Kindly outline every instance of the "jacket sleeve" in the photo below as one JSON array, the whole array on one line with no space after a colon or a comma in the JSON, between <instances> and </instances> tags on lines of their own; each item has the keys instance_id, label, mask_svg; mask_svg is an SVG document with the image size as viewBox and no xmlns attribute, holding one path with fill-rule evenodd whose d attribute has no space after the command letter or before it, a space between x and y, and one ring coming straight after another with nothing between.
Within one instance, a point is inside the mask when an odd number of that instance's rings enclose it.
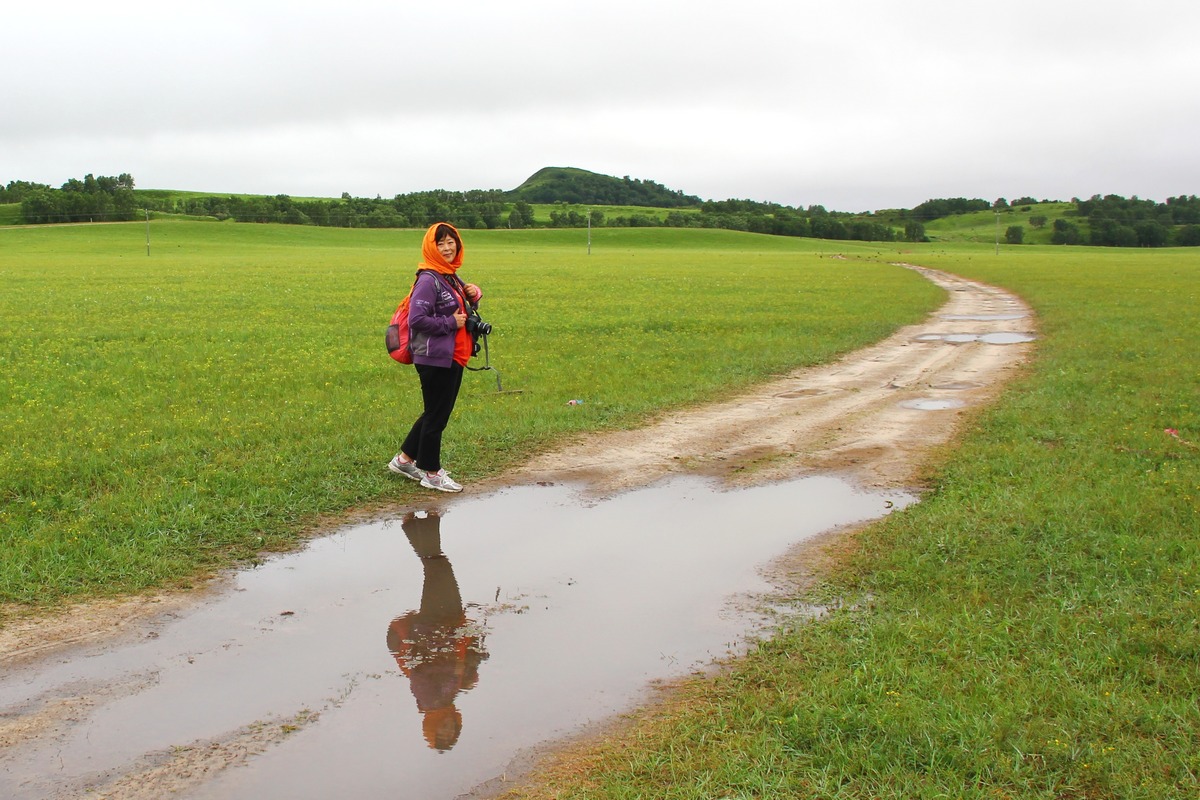
<instances>
[{"instance_id":1,"label":"jacket sleeve","mask_svg":"<svg viewBox=\"0 0 1200 800\"><path fill-rule=\"evenodd\" d=\"M412 330L433 335L454 334L458 329L450 309L448 314L438 314L439 310L447 311L438 307L442 291L440 283L432 274L423 272L418 278L410 300L409 325Z\"/></svg>"}]
</instances>

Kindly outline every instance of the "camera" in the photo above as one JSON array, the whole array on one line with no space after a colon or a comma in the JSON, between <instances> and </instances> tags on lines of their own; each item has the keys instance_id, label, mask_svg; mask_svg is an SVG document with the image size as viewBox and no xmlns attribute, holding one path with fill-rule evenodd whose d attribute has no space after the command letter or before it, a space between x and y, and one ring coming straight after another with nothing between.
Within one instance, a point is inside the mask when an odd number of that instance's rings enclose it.
<instances>
[{"instance_id":1,"label":"camera","mask_svg":"<svg viewBox=\"0 0 1200 800\"><path fill-rule=\"evenodd\" d=\"M489 335L492 331L492 325L481 318L478 313L473 310L468 313L465 325L467 332L474 337Z\"/></svg>"}]
</instances>

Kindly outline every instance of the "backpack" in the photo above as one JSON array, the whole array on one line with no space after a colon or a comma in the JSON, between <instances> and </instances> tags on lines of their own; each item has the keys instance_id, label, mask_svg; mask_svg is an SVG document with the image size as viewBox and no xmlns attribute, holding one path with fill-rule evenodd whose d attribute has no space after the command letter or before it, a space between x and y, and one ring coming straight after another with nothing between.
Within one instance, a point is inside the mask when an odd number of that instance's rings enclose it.
<instances>
[{"instance_id":1,"label":"backpack","mask_svg":"<svg viewBox=\"0 0 1200 800\"><path fill-rule=\"evenodd\" d=\"M404 364L413 364L413 357L410 346L409 309L412 290L416 284L415 278L413 285L408 294L401 301L391 319L385 335L386 346L389 354L395 361Z\"/></svg>"}]
</instances>

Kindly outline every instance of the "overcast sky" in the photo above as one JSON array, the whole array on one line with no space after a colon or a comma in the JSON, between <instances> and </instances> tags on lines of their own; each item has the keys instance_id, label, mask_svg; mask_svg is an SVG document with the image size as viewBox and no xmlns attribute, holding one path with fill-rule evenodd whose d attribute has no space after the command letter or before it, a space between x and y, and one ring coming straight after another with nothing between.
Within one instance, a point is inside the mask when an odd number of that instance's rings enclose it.
<instances>
[{"instance_id":1,"label":"overcast sky","mask_svg":"<svg viewBox=\"0 0 1200 800\"><path fill-rule=\"evenodd\" d=\"M1048 0L1015 4L958 0L743 0L717 3L706 0L460 0L456 2L267 2L210 0L192 3L22 2L3 13L5 80L0 83L0 183L23 179L58 186L72 177L131 173L139 187L272 195L385 197L432 189L513 189L544 166L567 166L652 181L706 199L740 198L851 211L913 206L933 197L1068 199L1110 193L1158 200L1200 192L1200 7L1196 0Z\"/></svg>"}]
</instances>

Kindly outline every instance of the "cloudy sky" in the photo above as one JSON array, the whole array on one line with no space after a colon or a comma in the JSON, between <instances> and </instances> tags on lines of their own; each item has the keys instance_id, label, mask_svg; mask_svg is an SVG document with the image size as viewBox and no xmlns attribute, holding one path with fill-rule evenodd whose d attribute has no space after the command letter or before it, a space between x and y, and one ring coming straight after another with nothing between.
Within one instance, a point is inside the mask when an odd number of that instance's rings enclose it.
<instances>
[{"instance_id":1,"label":"cloudy sky","mask_svg":"<svg viewBox=\"0 0 1200 800\"><path fill-rule=\"evenodd\" d=\"M18 3L3 14L6 79L0 83L0 183L27 179L56 186L75 176L133 174L139 188L311 196L384 196L427 190L512 189L543 166L568 166L652 181L707 199L741 198L851 211L913 206L933 197L1068 199L1110 193L1154 199L1200 192L1200 4L1192 0L1047 0L1012 4L958 0L743 0L717 3L706 0L460 0L456 2L252 2L150 3Z\"/></svg>"}]
</instances>

